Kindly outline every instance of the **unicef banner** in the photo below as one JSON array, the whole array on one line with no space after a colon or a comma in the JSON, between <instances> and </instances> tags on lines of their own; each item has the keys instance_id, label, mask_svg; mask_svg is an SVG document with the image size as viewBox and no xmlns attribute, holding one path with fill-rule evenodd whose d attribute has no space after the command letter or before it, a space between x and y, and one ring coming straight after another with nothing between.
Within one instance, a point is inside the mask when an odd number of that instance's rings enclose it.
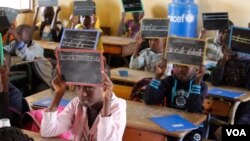
<instances>
[{"instance_id":1,"label":"unicef banner","mask_svg":"<svg viewBox=\"0 0 250 141\"><path fill-rule=\"evenodd\" d=\"M170 20L170 24L169 35L173 36L188 37L193 38L197 38L197 29L198 11L198 6L192 1L194 0L174 0L173 2L169 4L168 9L168 16Z\"/></svg>"}]
</instances>

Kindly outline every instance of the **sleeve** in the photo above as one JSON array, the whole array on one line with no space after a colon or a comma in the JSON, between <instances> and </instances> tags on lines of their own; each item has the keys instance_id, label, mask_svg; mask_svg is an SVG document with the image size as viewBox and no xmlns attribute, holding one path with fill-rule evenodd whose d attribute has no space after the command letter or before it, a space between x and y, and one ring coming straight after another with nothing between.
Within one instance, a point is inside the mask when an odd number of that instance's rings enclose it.
<instances>
[{"instance_id":1,"label":"sleeve","mask_svg":"<svg viewBox=\"0 0 250 141\"><path fill-rule=\"evenodd\" d=\"M202 106L204 98L205 97L207 93L207 89L208 89L206 84L203 82L202 81L200 85L192 85L191 91L189 96L187 100L187 110L188 112L197 113L202 113L203 111Z\"/></svg>"},{"instance_id":2,"label":"sleeve","mask_svg":"<svg viewBox=\"0 0 250 141\"><path fill-rule=\"evenodd\" d=\"M76 107L77 99L78 98L75 98L66 106L64 110L57 115L57 112L43 112L43 118L41 122L41 126L40 131L42 137L55 137L67 131L72 128L74 120L74 115Z\"/></svg>"},{"instance_id":3,"label":"sleeve","mask_svg":"<svg viewBox=\"0 0 250 141\"><path fill-rule=\"evenodd\" d=\"M112 112L111 116L107 117L100 117L100 120L98 126L97 137L97 141L122 141L122 139L124 131L126 124L126 103L123 99L121 102L120 100L118 106L115 111Z\"/></svg>"},{"instance_id":4,"label":"sleeve","mask_svg":"<svg viewBox=\"0 0 250 141\"><path fill-rule=\"evenodd\" d=\"M9 97L8 93L5 93L1 92L0 95L0 119L4 118L8 118L9 103Z\"/></svg>"},{"instance_id":5,"label":"sleeve","mask_svg":"<svg viewBox=\"0 0 250 141\"><path fill-rule=\"evenodd\" d=\"M216 86L223 85L224 81L223 83L224 70L225 66L224 65L220 65L221 59L217 64L215 68L212 70L211 79L211 83Z\"/></svg>"},{"instance_id":6,"label":"sleeve","mask_svg":"<svg viewBox=\"0 0 250 141\"><path fill-rule=\"evenodd\" d=\"M142 68L145 64L145 61L144 56L146 55L146 51L143 52L138 56L134 58L133 55L131 57L129 67L132 69L138 69Z\"/></svg>"},{"instance_id":7,"label":"sleeve","mask_svg":"<svg viewBox=\"0 0 250 141\"><path fill-rule=\"evenodd\" d=\"M24 60L28 61L32 61L38 57L43 57L43 53L44 51L42 47L39 47L41 46L35 43L32 47L29 47L28 49L27 45L26 45L22 42L21 42L17 44L17 48L16 50L17 56L21 57Z\"/></svg>"},{"instance_id":8,"label":"sleeve","mask_svg":"<svg viewBox=\"0 0 250 141\"><path fill-rule=\"evenodd\" d=\"M164 98L164 96L167 92L167 78L166 78L164 79L160 82L159 80L153 79L151 81L149 85L147 86L146 91L144 95L144 100L145 104L150 105L161 103Z\"/></svg>"},{"instance_id":9,"label":"sleeve","mask_svg":"<svg viewBox=\"0 0 250 141\"><path fill-rule=\"evenodd\" d=\"M15 41L12 41L9 45L5 45L4 48L5 50L11 54L15 54L15 45L16 45Z\"/></svg>"},{"instance_id":10,"label":"sleeve","mask_svg":"<svg viewBox=\"0 0 250 141\"><path fill-rule=\"evenodd\" d=\"M57 23L57 30L55 30L51 29L52 38L54 42L60 42L61 36L62 36L63 28L62 24L60 23L61 22Z\"/></svg>"}]
</instances>

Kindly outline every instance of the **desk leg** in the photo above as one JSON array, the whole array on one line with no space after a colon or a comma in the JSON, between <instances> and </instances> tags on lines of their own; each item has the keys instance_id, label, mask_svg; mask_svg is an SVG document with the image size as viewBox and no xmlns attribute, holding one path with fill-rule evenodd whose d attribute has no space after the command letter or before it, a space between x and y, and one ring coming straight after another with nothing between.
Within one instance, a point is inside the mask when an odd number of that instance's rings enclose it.
<instances>
[{"instance_id":1,"label":"desk leg","mask_svg":"<svg viewBox=\"0 0 250 141\"><path fill-rule=\"evenodd\" d=\"M238 101L234 102L234 103L230 111L229 116L228 123L231 125L235 124L234 123L236 111L238 107L241 102L242 101Z\"/></svg>"}]
</instances>

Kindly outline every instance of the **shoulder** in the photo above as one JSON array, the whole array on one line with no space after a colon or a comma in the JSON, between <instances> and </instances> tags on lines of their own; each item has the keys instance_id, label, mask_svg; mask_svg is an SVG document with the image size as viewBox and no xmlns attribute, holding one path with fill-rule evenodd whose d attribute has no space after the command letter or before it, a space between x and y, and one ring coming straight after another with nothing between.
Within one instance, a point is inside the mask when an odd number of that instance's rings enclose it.
<instances>
[{"instance_id":1,"label":"shoulder","mask_svg":"<svg viewBox=\"0 0 250 141\"><path fill-rule=\"evenodd\" d=\"M150 49L152 48L145 48L147 49L143 49L139 54L141 55L146 54L150 54L148 53L152 54L154 52Z\"/></svg>"},{"instance_id":2,"label":"shoulder","mask_svg":"<svg viewBox=\"0 0 250 141\"><path fill-rule=\"evenodd\" d=\"M74 29L84 29L84 26L81 24L77 24Z\"/></svg>"}]
</instances>

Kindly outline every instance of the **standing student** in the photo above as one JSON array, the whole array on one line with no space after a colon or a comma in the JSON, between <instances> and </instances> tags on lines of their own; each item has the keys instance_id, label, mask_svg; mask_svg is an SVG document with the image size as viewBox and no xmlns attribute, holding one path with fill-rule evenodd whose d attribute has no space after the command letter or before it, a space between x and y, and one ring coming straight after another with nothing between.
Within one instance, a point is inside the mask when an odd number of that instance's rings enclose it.
<instances>
[{"instance_id":1,"label":"standing student","mask_svg":"<svg viewBox=\"0 0 250 141\"><path fill-rule=\"evenodd\" d=\"M55 13L53 7L45 7L43 11L43 13L44 21L40 22L41 23L36 23L37 21L38 14L40 7L37 7L36 14L35 12L35 17L33 22L33 26L35 30L39 30L39 36L41 40L52 41L56 42L60 42L61 37L63 32L63 27L60 21L57 21L58 14L61 10L61 8L60 6L56 8L56 12Z\"/></svg>"},{"instance_id":2,"label":"standing student","mask_svg":"<svg viewBox=\"0 0 250 141\"><path fill-rule=\"evenodd\" d=\"M45 88L48 88L50 85L50 83L52 71L52 64L43 56L44 50L39 44L32 40L31 35L32 37L32 27L28 25L22 24L24 25L19 25L16 29L12 27L9 30L10 33L14 36L15 40L10 43L11 44L4 46L5 50L6 50L12 54L15 54L21 58L26 61L34 61L34 69L36 74L42 81L44 85L43 86L43 90L45 86Z\"/></svg>"},{"instance_id":3,"label":"standing student","mask_svg":"<svg viewBox=\"0 0 250 141\"><path fill-rule=\"evenodd\" d=\"M142 48L142 46L143 40L141 36L138 36L136 39L136 45L137 47L131 57L129 67L132 69L144 69L145 71L154 72L156 71L156 64L162 60L163 56L163 52L165 43L165 39L161 38L153 39L149 39L149 48L147 48L139 52L140 48ZM171 75L172 67L173 67L172 64L168 64L166 70L164 74L167 76Z\"/></svg>"},{"instance_id":4,"label":"standing student","mask_svg":"<svg viewBox=\"0 0 250 141\"><path fill-rule=\"evenodd\" d=\"M160 79L164 72L166 66L165 63L157 64L156 69L156 74L154 79L150 83L147 87L144 96L144 102L149 105L156 104L161 104L166 96L167 103L167 107L183 110L188 112L197 113L202 113L203 111L202 105L204 98L207 93L207 86L202 80L205 71L204 67L200 67L197 71L194 67L188 66L176 65L173 75L167 77L162 80ZM198 129L194 130L184 137L184 141L198 141L202 140L205 136L206 132L206 127L199 127ZM169 137L168 140L172 140Z\"/></svg>"},{"instance_id":5,"label":"standing student","mask_svg":"<svg viewBox=\"0 0 250 141\"><path fill-rule=\"evenodd\" d=\"M140 31L141 23L140 23L142 18L144 17L144 12L135 12L131 15L133 15L133 18L134 19L125 21L125 18L126 14L124 11L122 14L122 19L118 29L118 36L120 36L124 34L126 34L126 36L130 38L134 38L136 37L136 33L138 33Z\"/></svg>"},{"instance_id":6,"label":"standing student","mask_svg":"<svg viewBox=\"0 0 250 141\"><path fill-rule=\"evenodd\" d=\"M113 85L111 81L107 75L103 72L103 77L102 86L77 86L77 91L78 97L74 98L65 108L64 110L57 115L56 110L59 103L65 92L66 86L65 82L58 76L52 81L55 91L55 95L53 100L50 106L44 111L41 126L41 136L46 137L54 137L66 131L72 131L72 140L81 141L79 140L100 141L122 141L122 138L124 131L126 123L126 101L116 97L112 90Z\"/></svg>"}]
</instances>

